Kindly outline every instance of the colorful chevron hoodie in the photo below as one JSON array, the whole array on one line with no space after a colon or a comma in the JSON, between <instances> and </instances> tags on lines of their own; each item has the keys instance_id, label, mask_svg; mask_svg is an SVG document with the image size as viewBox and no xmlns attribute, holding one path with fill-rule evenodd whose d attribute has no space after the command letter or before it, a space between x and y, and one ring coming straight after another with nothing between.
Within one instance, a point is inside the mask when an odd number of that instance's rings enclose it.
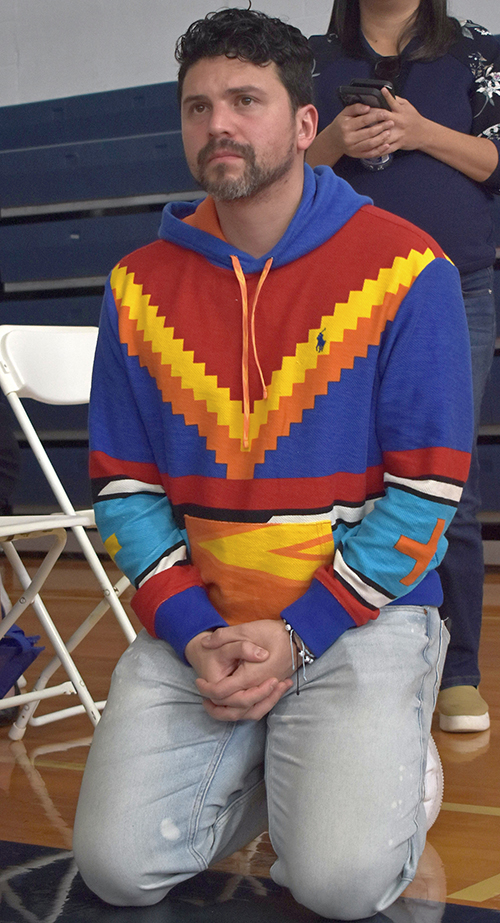
<instances>
[{"instance_id":1,"label":"colorful chevron hoodie","mask_svg":"<svg viewBox=\"0 0 500 923\"><path fill-rule=\"evenodd\" d=\"M166 206L158 240L125 257L113 270L106 287L95 365L90 412L91 466L97 523L107 550L137 588L132 606L150 633L171 643L181 658L189 640L204 629L284 615L317 657L344 632L377 617L380 608L403 598L407 604L440 605L441 589L435 568L446 550L446 534L468 473L472 413L468 335L457 272L431 237L396 216L379 210L326 167L306 168L302 201L283 238L259 260L231 246L223 237L212 199Z\"/></svg>"}]
</instances>

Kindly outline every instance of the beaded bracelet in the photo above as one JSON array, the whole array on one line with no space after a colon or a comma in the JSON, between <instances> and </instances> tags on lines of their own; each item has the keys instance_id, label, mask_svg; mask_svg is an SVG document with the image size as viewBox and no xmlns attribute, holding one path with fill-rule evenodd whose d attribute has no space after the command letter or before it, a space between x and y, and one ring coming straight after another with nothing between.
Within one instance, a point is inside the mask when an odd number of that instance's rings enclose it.
<instances>
[{"instance_id":1,"label":"beaded bracelet","mask_svg":"<svg viewBox=\"0 0 500 923\"><path fill-rule=\"evenodd\" d=\"M292 665L293 670L296 672L297 681L296 690L296 694L300 695L299 682L299 664L295 665L294 646L296 647L298 656L301 658L302 663L303 681L307 681L305 666L314 662L315 658L314 654L307 649L299 635L295 631L291 625L284 619L282 619L284 627L289 634Z\"/></svg>"}]
</instances>

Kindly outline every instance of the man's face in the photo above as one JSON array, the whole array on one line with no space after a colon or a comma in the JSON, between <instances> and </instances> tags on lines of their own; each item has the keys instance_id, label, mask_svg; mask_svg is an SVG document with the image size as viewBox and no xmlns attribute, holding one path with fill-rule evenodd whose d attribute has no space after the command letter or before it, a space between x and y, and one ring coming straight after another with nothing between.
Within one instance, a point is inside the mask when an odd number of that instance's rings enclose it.
<instances>
[{"instance_id":1,"label":"man's face","mask_svg":"<svg viewBox=\"0 0 500 923\"><path fill-rule=\"evenodd\" d=\"M274 62L261 66L233 58L219 56L201 59L188 70L185 77L182 96L182 133L187 162L193 175L204 189L220 201L228 201L255 196L288 175L297 163L302 164L302 157L297 148L298 121L292 112L289 96L279 77Z\"/></svg>"}]
</instances>

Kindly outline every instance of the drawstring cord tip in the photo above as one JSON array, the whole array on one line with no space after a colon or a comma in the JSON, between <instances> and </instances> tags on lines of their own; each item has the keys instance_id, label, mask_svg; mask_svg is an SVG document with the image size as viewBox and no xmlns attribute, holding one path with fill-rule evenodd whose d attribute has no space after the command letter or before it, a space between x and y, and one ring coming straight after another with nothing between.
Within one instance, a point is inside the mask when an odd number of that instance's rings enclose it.
<instances>
[{"instance_id":1,"label":"drawstring cord tip","mask_svg":"<svg viewBox=\"0 0 500 923\"><path fill-rule=\"evenodd\" d=\"M299 678L299 664L295 664L294 648L296 648L298 657L300 657L302 666L303 681L307 683L306 670L306 664L312 664L316 658L312 652L308 650L301 639L290 624L284 619L282 619L284 627L289 635L292 664L292 670L296 672L296 694L300 695Z\"/></svg>"}]
</instances>

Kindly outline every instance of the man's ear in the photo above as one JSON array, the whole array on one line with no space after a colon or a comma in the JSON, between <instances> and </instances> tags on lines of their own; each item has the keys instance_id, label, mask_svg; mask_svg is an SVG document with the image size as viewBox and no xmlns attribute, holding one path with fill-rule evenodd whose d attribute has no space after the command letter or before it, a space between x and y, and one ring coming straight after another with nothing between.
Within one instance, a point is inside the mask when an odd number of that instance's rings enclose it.
<instances>
[{"instance_id":1,"label":"man's ear","mask_svg":"<svg viewBox=\"0 0 500 923\"><path fill-rule=\"evenodd\" d=\"M318 124L318 113L316 109L312 104L309 104L298 108L296 115L297 129L297 144L298 150L304 151L308 149L316 136Z\"/></svg>"}]
</instances>

